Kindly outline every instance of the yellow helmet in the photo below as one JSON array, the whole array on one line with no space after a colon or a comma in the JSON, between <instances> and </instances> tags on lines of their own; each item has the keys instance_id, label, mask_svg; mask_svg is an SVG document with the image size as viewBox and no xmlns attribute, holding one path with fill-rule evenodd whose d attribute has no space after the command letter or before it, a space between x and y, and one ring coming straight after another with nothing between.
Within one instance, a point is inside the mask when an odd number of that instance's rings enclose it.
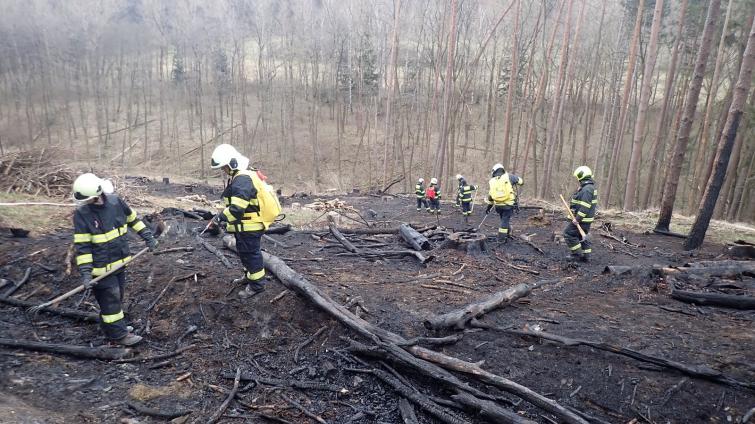
<instances>
[{"instance_id":1,"label":"yellow helmet","mask_svg":"<svg viewBox=\"0 0 755 424\"><path fill-rule=\"evenodd\" d=\"M592 173L591 169L587 166L580 166L574 170L573 176L580 180L580 181L586 178L592 177Z\"/></svg>"}]
</instances>

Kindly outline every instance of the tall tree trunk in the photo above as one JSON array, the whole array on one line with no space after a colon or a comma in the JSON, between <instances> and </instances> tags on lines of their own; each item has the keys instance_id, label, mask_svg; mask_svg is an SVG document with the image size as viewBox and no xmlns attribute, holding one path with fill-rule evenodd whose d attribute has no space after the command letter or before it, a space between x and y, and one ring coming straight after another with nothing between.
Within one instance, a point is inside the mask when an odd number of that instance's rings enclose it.
<instances>
[{"instance_id":1,"label":"tall tree trunk","mask_svg":"<svg viewBox=\"0 0 755 424\"><path fill-rule=\"evenodd\" d=\"M687 203L688 209L691 213L694 207L695 195L702 190L702 185L708 177L701 175L705 166L705 152L707 147L712 141L709 133L711 125L713 106L716 101L720 77L721 66L725 55L724 52L725 42L731 14L732 4L732 0L729 0L718 47L714 69L709 91L707 96L706 107L702 127L698 140L696 152L691 163L690 183L694 185L694 189L690 191Z\"/></svg>"},{"instance_id":2,"label":"tall tree trunk","mask_svg":"<svg viewBox=\"0 0 755 424\"><path fill-rule=\"evenodd\" d=\"M601 192L605 193L605 205L608 206L610 202L613 182L615 177L623 142L629 110L629 103L634 84L634 72L641 29L644 11L644 0L639 0L638 8L629 53L623 96L619 116L619 123L616 134L615 140L613 140L608 172L606 183L606 188Z\"/></svg>"},{"instance_id":3,"label":"tall tree trunk","mask_svg":"<svg viewBox=\"0 0 755 424\"><path fill-rule=\"evenodd\" d=\"M684 112L672 156L669 159L668 171L666 175L659 219L656 225L656 229L668 232L670 224L682 167L690 137L690 133L695 114L709 54L714 31L720 10L720 0L711 0L708 9L702 36L696 59L693 76L690 82L686 100L684 106Z\"/></svg>"},{"instance_id":4,"label":"tall tree trunk","mask_svg":"<svg viewBox=\"0 0 755 424\"><path fill-rule=\"evenodd\" d=\"M387 87L385 126L384 135L386 139L384 144L383 171L383 188L389 183L388 156L388 144L395 145L395 133L392 112L396 88L398 84L397 67L398 47L399 49L398 37L401 0L394 0L394 8L393 25L391 37L390 56L387 72L386 89ZM392 135L390 141L388 138L390 133Z\"/></svg>"},{"instance_id":5,"label":"tall tree trunk","mask_svg":"<svg viewBox=\"0 0 755 424\"><path fill-rule=\"evenodd\" d=\"M676 39L669 68L666 79L663 98L663 102L654 137L650 153L650 163L641 204L642 209L647 209L650 204L650 200L655 182L657 180L656 173L658 169L659 158L660 154L663 150L667 133L665 123L669 104L671 100L673 88L676 77L676 70L680 51L682 47L682 38L688 0L682 0L678 20Z\"/></svg>"},{"instance_id":6,"label":"tall tree trunk","mask_svg":"<svg viewBox=\"0 0 755 424\"><path fill-rule=\"evenodd\" d=\"M433 173L439 181L443 181L445 157L448 145L451 122L450 123L454 84L454 66L456 46L457 18L458 7L457 0L451 0L450 22L449 29L444 88L443 110L442 115L440 139L437 148L435 165L433 169Z\"/></svg>"},{"instance_id":7,"label":"tall tree trunk","mask_svg":"<svg viewBox=\"0 0 755 424\"><path fill-rule=\"evenodd\" d=\"M514 21L514 30L512 33L512 61L510 73L506 103L506 108L504 117L503 138L503 158L509 161L510 153L510 136L511 120L513 105L513 97L516 90L519 68L519 57L518 53L519 49L520 16L521 0L514 0L515 4Z\"/></svg>"},{"instance_id":8,"label":"tall tree trunk","mask_svg":"<svg viewBox=\"0 0 755 424\"><path fill-rule=\"evenodd\" d=\"M659 36L663 10L663 0L656 0L652 24L649 44L647 49L643 74L643 82L641 90L639 109L635 124L634 136L631 155L629 164L626 187L624 195L624 210L634 210L635 206L636 192L643 145L644 143L645 123L650 100L653 73L657 56Z\"/></svg>"},{"instance_id":9,"label":"tall tree trunk","mask_svg":"<svg viewBox=\"0 0 755 424\"><path fill-rule=\"evenodd\" d=\"M686 250L694 249L702 245L707 230L722 186L726 176L726 172L739 125L752 80L753 67L755 63L755 22L750 29L746 48L735 89L727 121L717 149L714 171L708 181L698 211L697 215L684 246Z\"/></svg>"}]
</instances>

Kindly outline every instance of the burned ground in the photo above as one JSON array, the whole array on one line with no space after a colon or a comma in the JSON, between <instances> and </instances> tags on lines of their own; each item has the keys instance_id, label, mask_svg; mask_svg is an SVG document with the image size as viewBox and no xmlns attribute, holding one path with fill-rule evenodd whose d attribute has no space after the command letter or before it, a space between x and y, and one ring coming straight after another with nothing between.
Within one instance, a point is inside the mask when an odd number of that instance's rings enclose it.
<instances>
[{"instance_id":1,"label":"burned ground","mask_svg":"<svg viewBox=\"0 0 755 424\"><path fill-rule=\"evenodd\" d=\"M255 374L259 383L241 382L242 392L226 411L221 422L265 422L264 415L298 423L316 420L303 414L294 402L327 423L402 423L398 407L400 396L371 374L359 373L355 369L386 367L371 359L353 357L347 350L349 338L369 343L294 292L279 297L286 288L273 277L265 293L248 302L239 301L229 280L240 275L240 263L232 252L224 250L233 267L225 267L216 256L195 243L194 235L206 222L185 218L166 218L173 226L162 238L161 249L192 246L194 250L144 256L130 266L125 311L135 330L145 335L145 343L133 350L137 358L169 353L182 345L194 347L168 359L125 362L92 360L0 347L0 422L115 422L126 417L143 422L160 421L134 411L127 403L136 403L164 411L191 410L187 420L203 422L217 410L232 386L235 369ZM554 278L562 278L480 318L482 324L506 328L533 328L564 336L599 341L690 365L706 365L739 381L752 384L755 379L755 314L749 311L685 304L669 298L666 279L656 276L602 274L606 265L665 266L721 257L722 246L709 245L693 253L681 251L679 239L612 230L620 238L623 233L631 246L600 235L600 218L592 234L595 253L592 263L573 266L564 261L566 247L551 240L563 225L558 215L525 209L511 221L516 234L528 234L543 253L519 239L502 246L490 241L488 253L473 257L457 250L434 249L430 263L422 264L414 257L379 259L341 255L347 252L327 235L327 227L270 236L279 243L263 242L264 250L279 257L340 304L358 308L367 321L408 338L445 336L452 333L428 331L421 323L429 316L449 311L519 283ZM568 346L499 331L467 329L458 343L432 348L468 362L484 361L482 367L605 422L734 422L755 405L755 391L744 387L717 383L585 346ZM76 286L76 275L66 275L66 256L72 231L64 229L56 233L23 239L2 238L0 277L18 281L30 267L32 277L12 295L39 303ZM94 346L105 343L96 325L42 313L33 317L19 308L1 305L0 332L6 338ZM424 226L464 229L460 214L447 205L439 218L415 211L412 198L346 197L346 202L387 227L403 222ZM511 400L516 405L508 408L538 423L558 422L554 416L511 395L467 379L482 390ZM448 400L449 391L428 378L393 363L393 368L420 392ZM398 234L351 236L361 250L403 246ZM75 296L60 305L96 313L94 298ZM174 196L187 194L184 186L147 185L154 195ZM299 389L264 383L263 379L315 382L320 385ZM752 277L742 275L733 281L752 295ZM492 214L480 230L492 236L497 230ZM482 418L448 408L467 422L484 422ZM417 408L419 423L438 421ZM221 249L220 236L205 239ZM480 222L483 211L478 208L471 221ZM212 194L207 188L192 187L191 191ZM163 297L147 311L167 284ZM135 236L133 250L141 247Z\"/></svg>"}]
</instances>

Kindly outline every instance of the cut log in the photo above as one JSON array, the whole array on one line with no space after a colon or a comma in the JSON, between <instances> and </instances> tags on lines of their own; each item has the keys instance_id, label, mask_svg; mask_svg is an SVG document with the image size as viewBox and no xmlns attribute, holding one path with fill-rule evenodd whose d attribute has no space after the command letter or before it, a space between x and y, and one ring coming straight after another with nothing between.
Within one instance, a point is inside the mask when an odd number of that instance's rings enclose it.
<instances>
[{"instance_id":1,"label":"cut log","mask_svg":"<svg viewBox=\"0 0 755 424\"><path fill-rule=\"evenodd\" d=\"M626 348L605 343L580 339L570 338L541 331L523 330L514 330L504 329L504 333L536 337L559 343L566 346L577 346L582 345L628 357L630 358L662 367L676 370L690 376L717 382L729 385L736 386L755 388L755 383L749 382L741 382L705 365L688 365L674 361L649 355Z\"/></svg>"},{"instance_id":2,"label":"cut log","mask_svg":"<svg viewBox=\"0 0 755 424\"><path fill-rule=\"evenodd\" d=\"M99 317L97 314L85 312L79 310L60 307L47 307L41 310L42 313L47 313L57 315L68 318L78 319L89 322L99 322ZM27 309L36 305L36 302L10 298L0 297L0 303L22 308Z\"/></svg>"},{"instance_id":3,"label":"cut log","mask_svg":"<svg viewBox=\"0 0 755 424\"><path fill-rule=\"evenodd\" d=\"M290 224L287 224L283 225L274 225L270 227L266 230L266 234L285 234L290 231L291 231L292 228Z\"/></svg>"},{"instance_id":4,"label":"cut log","mask_svg":"<svg viewBox=\"0 0 755 424\"><path fill-rule=\"evenodd\" d=\"M712 266L700 267L685 267L675 268L667 267L660 270L663 275L672 275L676 276L693 275L703 277L710 277L715 276L732 278L744 275L755 277L755 261L742 261L741 264L731 265Z\"/></svg>"},{"instance_id":5,"label":"cut log","mask_svg":"<svg viewBox=\"0 0 755 424\"><path fill-rule=\"evenodd\" d=\"M502 291L495 293L480 301L467 305L460 309L445 314L433 316L426 319L423 323L426 328L435 330L448 329L464 329L469 321L475 318L478 318L485 314L530 294L533 289L538 288L544 285L558 282L563 279L551 279L549 280L542 280L531 284L521 283Z\"/></svg>"},{"instance_id":6,"label":"cut log","mask_svg":"<svg viewBox=\"0 0 755 424\"><path fill-rule=\"evenodd\" d=\"M635 276L641 276L646 277L651 276L655 272L659 271L662 267L660 266L646 267L648 266L633 266L613 265L609 265L604 268L602 273L608 275L626 276L630 275Z\"/></svg>"},{"instance_id":7,"label":"cut log","mask_svg":"<svg viewBox=\"0 0 755 424\"><path fill-rule=\"evenodd\" d=\"M736 309L749 310L755 309L755 297L742 295L733 295L714 293L706 293L677 290L672 290L671 297L677 300L687 303L691 303L699 305L720 306Z\"/></svg>"},{"instance_id":8,"label":"cut log","mask_svg":"<svg viewBox=\"0 0 755 424\"><path fill-rule=\"evenodd\" d=\"M422 360L414 354L414 350L419 348L415 346L404 350L396 345L407 341L399 335L372 324L357 316L343 306L333 301L316 286L308 281L300 274L293 270L277 257L262 251L266 269L276 276L287 288L296 292L352 330L374 342L394 359L406 366L447 385L466 392L478 397L494 400L495 398L471 386L444 369L426 360ZM518 395L529 402L541 407L568 423L573 424L588 424L585 420L557 403L524 387L511 382L521 389L517 391ZM441 355L451 360L455 359Z\"/></svg>"},{"instance_id":9,"label":"cut log","mask_svg":"<svg viewBox=\"0 0 755 424\"><path fill-rule=\"evenodd\" d=\"M536 424L536 422L522 417L515 413L505 409L490 401L478 399L465 393L460 393L455 395L451 396L453 400L465 406L467 410L492 423L523 424Z\"/></svg>"},{"instance_id":10,"label":"cut log","mask_svg":"<svg viewBox=\"0 0 755 424\"><path fill-rule=\"evenodd\" d=\"M414 249L418 251L424 250L428 250L431 248L431 244L429 240L424 236L406 224L402 224L399 228L399 233L402 238Z\"/></svg>"},{"instance_id":11,"label":"cut log","mask_svg":"<svg viewBox=\"0 0 755 424\"><path fill-rule=\"evenodd\" d=\"M446 240L440 245L440 249L454 249L462 251L470 255L479 255L487 252L486 237L483 233L465 232L454 232L447 236Z\"/></svg>"},{"instance_id":12,"label":"cut log","mask_svg":"<svg viewBox=\"0 0 755 424\"><path fill-rule=\"evenodd\" d=\"M755 261L733 260L706 260L700 261L686 263L683 267L696 268L718 267L725 266L736 266L751 267L755 267Z\"/></svg>"},{"instance_id":13,"label":"cut log","mask_svg":"<svg viewBox=\"0 0 755 424\"><path fill-rule=\"evenodd\" d=\"M94 347L59 344L12 339L4 338L0 338L0 346L36 351L63 354L80 358L91 359L114 360L121 359L131 354L131 349L122 348Z\"/></svg>"}]
</instances>

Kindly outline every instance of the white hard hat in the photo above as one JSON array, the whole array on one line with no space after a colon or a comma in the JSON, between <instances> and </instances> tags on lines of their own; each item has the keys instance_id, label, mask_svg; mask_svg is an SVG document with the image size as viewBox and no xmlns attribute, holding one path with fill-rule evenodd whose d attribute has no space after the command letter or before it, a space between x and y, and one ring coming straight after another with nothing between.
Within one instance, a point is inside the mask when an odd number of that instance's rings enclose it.
<instances>
[{"instance_id":1,"label":"white hard hat","mask_svg":"<svg viewBox=\"0 0 755 424\"><path fill-rule=\"evenodd\" d=\"M433 184L437 184L438 182L437 178L431 178L430 183Z\"/></svg>"},{"instance_id":2,"label":"white hard hat","mask_svg":"<svg viewBox=\"0 0 755 424\"><path fill-rule=\"evenodd\" d=\"M420 183L424 183L424 178L419 178L418 181Z\"/></svg>"},{"instance_id":3,"label":"white hard hat","mask_svg":"<svg viewBox=\"0 0 755 424\"><path fill-rule=\"evenodd\" d=\"M464 178L461 174L457 174L456 177L457 180L460 180Z\"/></svg>"},{"instance_id":4,"label":"white hard hat","mask_svg":"<svg viewBox=\"0 0 755 424\"><path fill-rule=\"evenodd\" d=\"M217 169L226 166L233 170L246 169L249 164L249 159L244 156L240 153L232 146L228 144L221 144L216 147L213 152L211 158L211 169Z\"/></svg>"},{"instance_id":5,"label":"white hard hat","mask_svg":"<svg viewBox=\"0 0 755 424\"><path fill-rule=\"evenodd\" d=\"M73 184L73 194L76 201L87 201L97 197L103 193L102 180L93 173L85 173L76 178Z\"/></svg>"},{"instance_id":6,"label":"white hard hat","mask_svg":"<svg viewBox=\"0 0 755 424\"><path fill-rule=\"evenodd\" d=\"M499 169L504 169L504 167L501 163L497 163L493 166L492 171L493 173Z\"/></svg>"},{"instance_id":7,"label":"white hard hat","mask_svg":"<svg viewBox=\"0 0 755 424\"><path fill-rule=\"evenodd\" d=\"M573 174L577 179L581 181L583 179L587 178L592 177L592 173L591 169L587 166L578 166L580 167L576 168Z\"/></svg>"},{"instance_id":8,"label":"white hard hat","mask_svg":"<svg viewBox=\"0 0 755 424\"><path fill-rule=\"evenodd\" d=\"M102 179L101 182L102 191L106 194L110 194L114 193L114 185L112 181L108 179Z\"/></svg>"}]
</instances>

